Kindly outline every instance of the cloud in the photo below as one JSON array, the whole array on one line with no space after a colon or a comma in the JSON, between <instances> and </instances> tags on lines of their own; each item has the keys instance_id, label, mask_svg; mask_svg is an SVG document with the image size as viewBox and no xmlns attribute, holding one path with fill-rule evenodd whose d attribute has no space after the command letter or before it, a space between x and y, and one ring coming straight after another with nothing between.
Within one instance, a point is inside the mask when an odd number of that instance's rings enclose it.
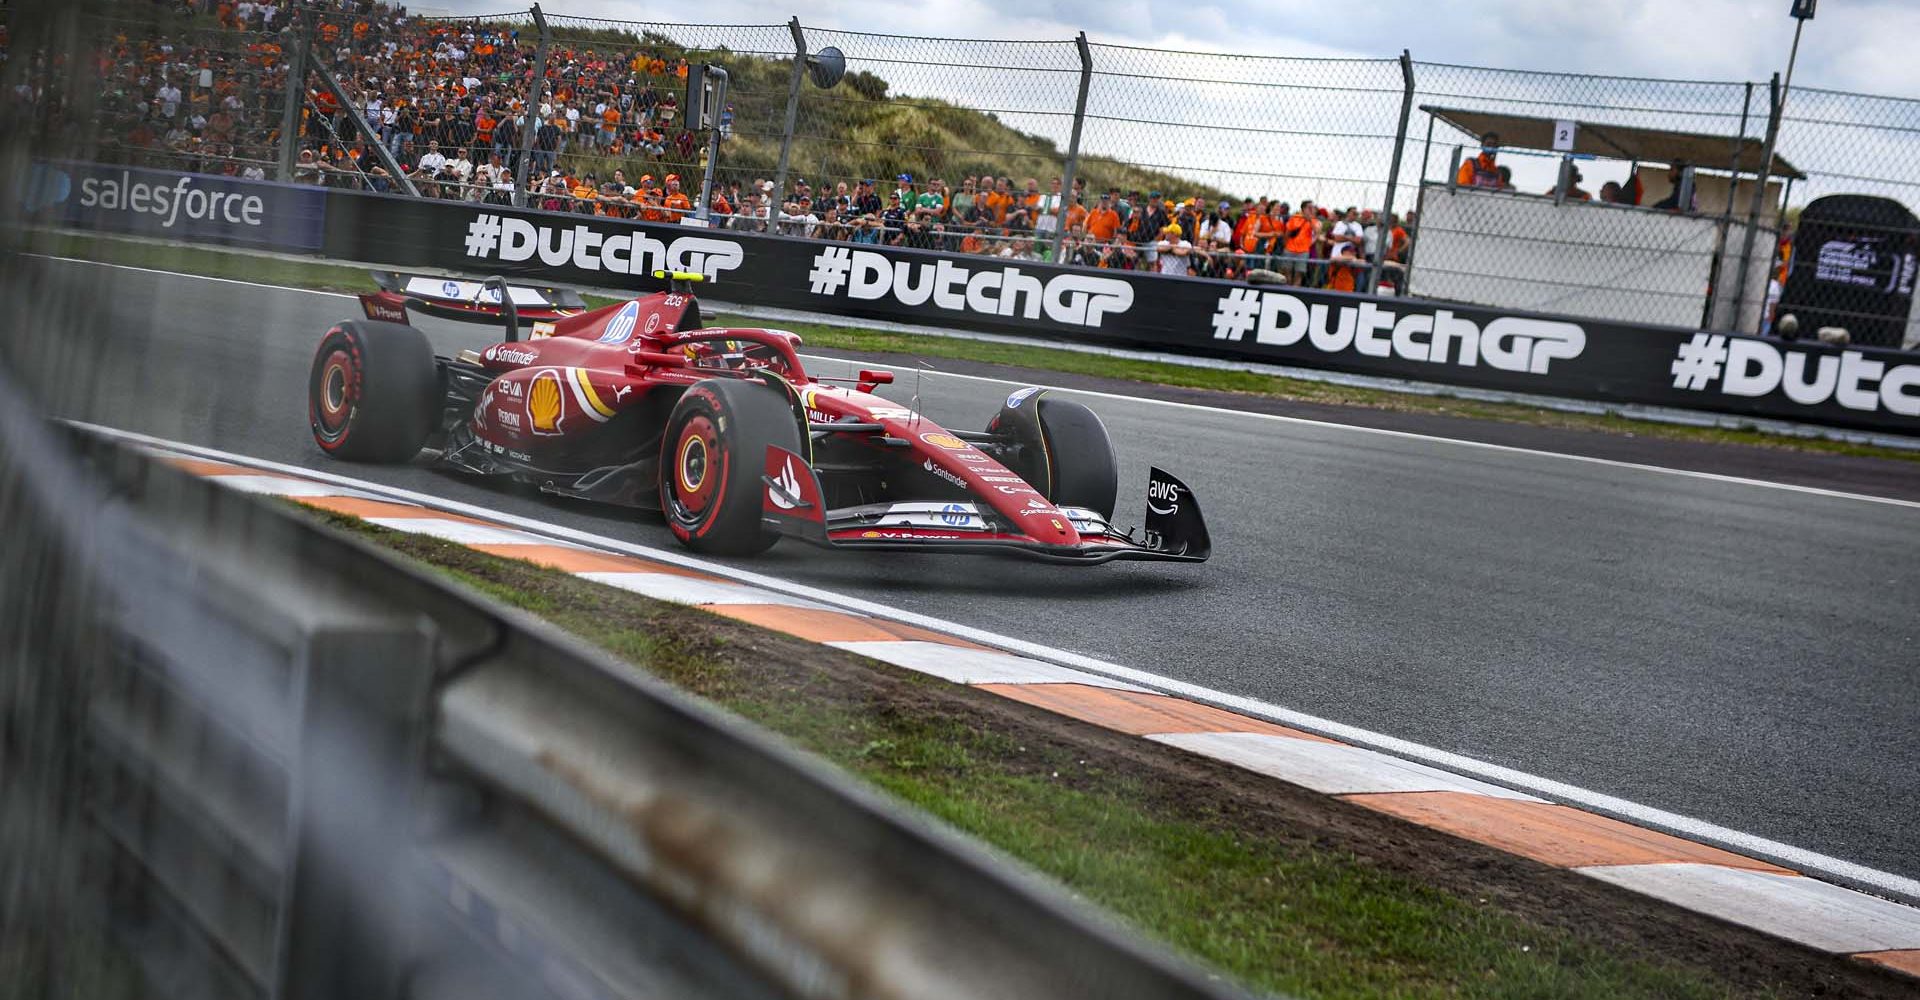
<instances>
[{"instance_id":1,"label":"cloud","mask_svg":"<svg viewBox=\"0 0 1920 1000\"><path fill-rule=\"evenodd\" d=\"M918 35L1008 39L1070 39L1083 29L1094 41L1263 55L1390 58L1405 48L1421 61L1592 74L1762 82L1785 64L1793 27L1784 0L1616 0L1602 5L1586 0L1379 0L1366 4L1318 5L1261 0L949 0L936 4L900 4L895 0L831 0L806 6L803 23L823 28ZM1851 0L1824 4L1808 27L1796 79L1802 84L1896 95L1920 95L1920 61L1911 57L1911 40L1920 37L1920 5L1908 0ZM783 23L804 6L780 0L706 0L697 10L705 23ZM628 0L556 0L551 12L614 18L658 18L658 8L641 8ZM504 6L488 0L444 0L454 13L483 13Z\"/></svg>"}]
</instances>

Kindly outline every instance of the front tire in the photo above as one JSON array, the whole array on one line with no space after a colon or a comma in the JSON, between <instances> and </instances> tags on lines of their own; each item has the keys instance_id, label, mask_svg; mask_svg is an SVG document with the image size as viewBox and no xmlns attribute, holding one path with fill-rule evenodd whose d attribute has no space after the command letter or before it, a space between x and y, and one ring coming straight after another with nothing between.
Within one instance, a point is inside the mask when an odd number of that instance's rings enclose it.
<instances>
[{"instance_id":1,"label":"front tire","mask_svg":"<svg viewBox=\"0 0 1920 1000\"><path fill-rule=\"evenodd\" d=\"M987 428L988 432L1013 438L1021 447L1013 469L1055 505L1091 509L1110 521L1116 504L1118 479L1117 457L1105 426L1091 409L1075 401L1053 397L1045 390L1026 389L1013 393Z\"/></svg>"},{"instance_id":2,"label":"front tire","mask_svg":"<svg viewBox=\"0 0 1920 1000\"><path fill-rule=\"evenodd\" d=\"M789 401L781 390L761 382L712 378L690 387L675 404L663 435L659 485L662 511L670 530L681 543L693 551L718 555L754 555L772 546L780 537L762 525L766 449L773 445L803 455L799 430Z\"/></svg>"},{"instance_id":3,"label":"front tire","mask_svg":"<svg viewBox=\"0 0 1920 1000\"><path fill-rule=\"evenodd\" d=\"M310 428L319 447L335 459L395 465L410 460L426 443L440 414L442 393L432 346L421 331L406 325L368 321L347 321L334 326L323 338L311 368L309 388Z\"/></svg>"}]
</instances>

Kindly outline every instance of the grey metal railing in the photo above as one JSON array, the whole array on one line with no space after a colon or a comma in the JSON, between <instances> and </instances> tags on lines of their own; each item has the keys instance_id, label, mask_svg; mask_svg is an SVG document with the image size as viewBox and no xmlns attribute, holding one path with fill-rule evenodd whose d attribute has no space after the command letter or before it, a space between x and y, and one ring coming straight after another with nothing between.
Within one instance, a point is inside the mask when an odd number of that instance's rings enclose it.
<instances>
[{"instance_id":1,"label":"grey metal railing","mask_svg":"<svg viewBox=\"0 0 1920 1000\"><path fill-rule=\"evenodd\" d=\"M0 516L10 528L0 558L0 963L10 996L399 997L1200 998L1232 992L1063 899L1063 894L758 733L536 620L500 608L277 506L223 488L89 433L41 424L10 385L0 384Z\"/></svg>"}]
</instances>

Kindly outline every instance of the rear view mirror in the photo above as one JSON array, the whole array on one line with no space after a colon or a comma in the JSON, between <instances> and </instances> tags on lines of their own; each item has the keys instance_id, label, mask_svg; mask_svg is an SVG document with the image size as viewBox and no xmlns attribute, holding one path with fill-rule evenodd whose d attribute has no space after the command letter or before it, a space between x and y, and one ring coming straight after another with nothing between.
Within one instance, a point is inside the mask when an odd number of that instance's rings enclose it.
<instances>
[{"instance_id":1,"label":"rear view mirror","mask_svg":"<svg viewBox=\"0 0 1920 1000\"><path fill-rule=\"evenodd\" d=\"M895 376L889 371L863 369L858 372L858 382L864 386L874 386L892 384Z\"/></svg>"}]
</instances>

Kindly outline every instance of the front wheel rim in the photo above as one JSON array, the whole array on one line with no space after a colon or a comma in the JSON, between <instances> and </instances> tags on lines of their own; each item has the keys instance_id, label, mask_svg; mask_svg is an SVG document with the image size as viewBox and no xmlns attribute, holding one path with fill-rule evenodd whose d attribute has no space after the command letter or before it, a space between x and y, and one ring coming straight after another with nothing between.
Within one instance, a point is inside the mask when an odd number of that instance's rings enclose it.
<instances>
[{"instance_id":1,"label":"front wheel rim","mask_svg":"<svg viewBox=\"0 0 1920 1000\"><path fill-rule=\"evenodd\" d=\"M350 420L352 408L352 362L346 350L337 347L322 361L319 384L316 388L316 430L327 440L337 440L345 434Z\"/></svg>"},{"instance_id":2,"label":"front wheel rim","mask_svg":"<svg viewBox=\"0 0 1920 1000\"><path fill-rule=\"evenodd\" d=\"M716 432L711 421L703 415L696 415L683 426L674 450L674 459L670 473L672 480L670 488L671 512L676 520L689 527L705 521L716 505L717 479L716 456L720 455Z\"/></svg>"}]
</instances>

